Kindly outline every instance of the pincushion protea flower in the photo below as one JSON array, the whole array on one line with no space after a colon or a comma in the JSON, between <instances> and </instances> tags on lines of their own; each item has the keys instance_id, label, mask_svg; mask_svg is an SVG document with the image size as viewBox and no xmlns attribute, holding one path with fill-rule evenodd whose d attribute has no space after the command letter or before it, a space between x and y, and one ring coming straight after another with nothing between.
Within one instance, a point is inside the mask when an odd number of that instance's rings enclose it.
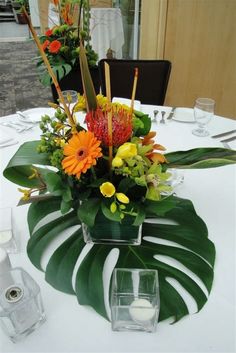
<instances>
[{"instance_id":1,"label":"pincushion protea flower","mask_svg":"<svg viewBox=\"0 0 236 353\"><path fill-rule=\"evenodd\" d=\"M121 108L117 109L112 107L112 145L117 147L129 140L132 134L132 116L130 112L121 107ZM95 109L97 110L92 110L87 113L85 120L89 131L92 131L97 138L101 141L104 146L109 146L110 144L108 133L108 118L109 110L103 110L100 108Z\"/></svg>"},{"instance_id":2,"label":"pincushion protea flower","mask_svg":"<svg viewBox=\"0 0 236 353\"><path fill-rule=\"evenodd\" d=\"M102 156L101 148L99 147L101 142L96 138L92 132L81 131L78 133L74 133L72 137L69 141L64 148L64 155L66 156L62 161L62 166L65 171L68 175L75 175L79 179L82 173L86 173L88 169L89 169L97 163L96 159Z\"/></svg>"}]
</instances>

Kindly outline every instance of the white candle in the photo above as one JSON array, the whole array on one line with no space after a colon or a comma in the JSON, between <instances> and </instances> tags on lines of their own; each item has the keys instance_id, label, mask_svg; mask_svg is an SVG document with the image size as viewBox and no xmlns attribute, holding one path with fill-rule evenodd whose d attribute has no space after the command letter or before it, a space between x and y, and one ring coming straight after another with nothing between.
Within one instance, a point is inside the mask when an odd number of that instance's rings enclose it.
<instances>
[{"instance_id":1,"label":"white candle","mask_svg":"<svg viewBox=\"0 0 236 353\"><path fill-rule=\"evenodd\" d=\"M135 299L131 304L129 310L129 312L133 320L138 321L143 321L143 322L151 320L154 316L156 312L155 308L152 305L147 299Z\"/></svg>"},{"instance_id":2,"label":"white candle","mask_svg":"<svg viewBox=\"0 0 236 353\"><path fill-rule=\"evenodd\" d=\"M4 230L0 231L0 245L6 244L8 242L12 239L12 231L10 230Z\"/></svg>"}]
</instances>

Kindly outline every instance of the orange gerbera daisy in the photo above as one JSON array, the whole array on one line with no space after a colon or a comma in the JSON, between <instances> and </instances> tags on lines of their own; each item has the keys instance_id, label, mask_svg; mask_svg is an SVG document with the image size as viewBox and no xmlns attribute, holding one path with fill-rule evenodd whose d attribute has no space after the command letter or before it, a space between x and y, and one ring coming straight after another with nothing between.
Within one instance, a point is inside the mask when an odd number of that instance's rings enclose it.
<instances>
[{"instance_id":1,"label":"orange gerbera daisy","mask_svg":"<svg viewBox=\"0 0 236 353\"><path fill-rule=\"evenodd\" d=\"M51 42L49 46L49 52L52 53L57 54L60 49L62 44L59 42L61 41L55 40Z\"/></svg>"},{"instance_id":2,"label":"orange gerbera daisy","mask_svg":"<svg viewBox=\"0 0 236 353\"><path fill-rule=\"evenodd\" d=\"M94 135L92 132L81 131L73 134L72 138L68 142L65 146L63 152L66 157L62 160L62 166L65 171L68 175L75 175L79 179L82 173L86 173L91 167L97 163L96 159L102 156L100 145L102 143Z\"/></svg>"}]
</instances>

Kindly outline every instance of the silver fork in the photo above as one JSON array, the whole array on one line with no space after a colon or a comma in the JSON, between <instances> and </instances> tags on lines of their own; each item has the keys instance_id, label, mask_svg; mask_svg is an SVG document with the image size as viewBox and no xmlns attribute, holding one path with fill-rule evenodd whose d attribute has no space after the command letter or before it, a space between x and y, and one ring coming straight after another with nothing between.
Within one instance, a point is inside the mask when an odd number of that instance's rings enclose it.
<instances>
[{"instance_id":1,"label":"silver fork","mask_svg":"<svg viewBox=\"0 0 236 353\"><path fill-rule=\"evenodd\" d=\"M25 129L21 127L21 128L16 126L19 126L17 125L16 125L10 122L1 122L0 125L12 128L16 130L18 133L19 131L19 133L24 131Z\"/></svg>"},{"instance_id":2,"label":"silver fork","mask_svg":"<svg viewBox=\"0 0 236 353\"><path fill-rule=\"evenodd\" d=\"M160 121L160 123L165 124L165 122L164 117L166 112L165 111L161 111L162 117Z\"/></svg>"},{"instance_id":3,"label":"silver fork","mask_svg":"<svg viewBox=\"0 0 236 353\"><path fill-rule=\"evenodd\" d=\"M33 128L33 127L32 123L31 125L23 123L24 122L16 121L12 121L9 123L13 123L11 124L16 125L23 128L25 130L29 130Z\"/></svg>"},{"instance_id":4,"label":"silver fork","mask_svg":"<svg viewBox=\"0 0 236 353\"><path fill-rule=\"evenodd\" d=\"M1 122L0 125L12 128L16 130L16 131L20 133L27 130L31 129L33 128L32 124L31 126L27 126L23 124L22 124L19 122L7 121L9 122Z\"/></svg>"},{"instance_id":5,"label":"silver fork","mask_svg":"<svg viewBox=\"0 0 236 353\"><path fill-rule=\"evenodd\" d=\"M27 124L31 124L33 125L38 123L36 122L35 121L31 119L20 111L17 111L16 113L19 117L21 121Z\"/></svg>"}]
</instances>

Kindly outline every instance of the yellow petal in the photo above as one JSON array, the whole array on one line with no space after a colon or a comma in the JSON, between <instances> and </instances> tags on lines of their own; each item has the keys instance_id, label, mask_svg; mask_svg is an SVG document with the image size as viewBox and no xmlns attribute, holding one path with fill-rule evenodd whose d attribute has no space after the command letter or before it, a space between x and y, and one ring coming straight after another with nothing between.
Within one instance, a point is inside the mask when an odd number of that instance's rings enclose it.
<instances>
[{"instance_id":1,"label":"yellow petal","mask_svg":"<svg viewBox=\"0 0 236 353\"><path fill-rule=\"evenodd\" d=\"M118 200L122 203L127 204L129 203L129 198L123 193L116 193L116 195L115 195Z\"/></svg>"},{"instance_id":2,"label":"yellow petal","mask_svg":"<svg viewBox=\"0 0 236 353\"><path fill-rule=\"evenodd\" d=\"M109 182L107 182L103 183L100 187L100 191L104 197L112 197L115 193L116 190L114 185L113 184Z\"/></svg>"},{"instance_id":3,"label":"yellow petal","mask_svg":"<svg viewBox=\"0 0 236 353\"><path fill-rule=\"evenodd\" d=\"M112 161L112 166L115 167L121 167L123 164L123 162L121 158L119 157L115 157Z\"/></svg>"},{"instance_id":4,"label":"yellow petal","mask_svg":"<svg viewBox=\"0 0 236 353\"><path fill-rule=\"evenodd\" d=\"M125 143L119 147L117 152L116 157L119 157L123 159L128 158L129 158L133 157L137 155L137 149L136 144L128 142Z\"/></svg>"}]
</instances>

